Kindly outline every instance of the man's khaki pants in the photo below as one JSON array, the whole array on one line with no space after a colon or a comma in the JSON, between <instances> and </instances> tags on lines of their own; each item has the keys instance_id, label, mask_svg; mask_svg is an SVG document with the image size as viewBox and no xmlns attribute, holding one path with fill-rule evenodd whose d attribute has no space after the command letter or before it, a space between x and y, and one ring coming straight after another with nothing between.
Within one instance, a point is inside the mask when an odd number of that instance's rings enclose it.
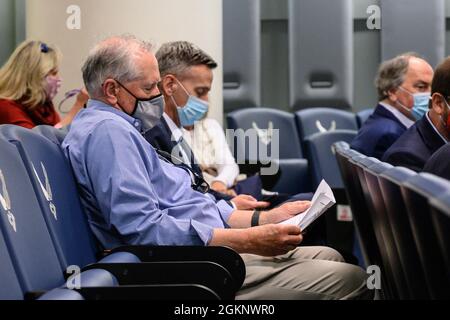
<instances>
[{"instance_id":1,"label":"man's khaki pants","mask_svg":"<svg viewBox=\"0 0 450 320\"><path fill-rule=\"evenodd\" d=\"M345 263L341 255L333 249L325 247L299 247L287 254L275 257L265 257L249 254L242 254L246 267L247 274L242 288L237 294L236 299L241 300L264 299L271 300L286 299L373 299L374 292L369 290L366 285L367 274L359 267Z\"/></svg>"}]
</instances>

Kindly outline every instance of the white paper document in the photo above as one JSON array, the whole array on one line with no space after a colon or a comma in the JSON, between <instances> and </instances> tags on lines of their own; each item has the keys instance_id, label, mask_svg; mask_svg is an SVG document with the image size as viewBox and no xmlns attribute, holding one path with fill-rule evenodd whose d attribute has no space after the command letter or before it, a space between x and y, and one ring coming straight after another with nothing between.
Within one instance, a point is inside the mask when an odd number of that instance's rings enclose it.
<instances>
[{"instance_id":1,"label":"white paper document","mask_svg":"<svg viewBox=\"0 0 450 320\"><path fill-rule=\"evenodd\" d=\"M331 207L336 203L334 195L331 189L327 183L323 179L317 189L311 201L311 207L304 212L299 214L296 216L282 222L280 224L288 224L295 225L299 226L302 230L306 229L309 225L324 213L327 209Z\"/></svg>"}]
</instances>

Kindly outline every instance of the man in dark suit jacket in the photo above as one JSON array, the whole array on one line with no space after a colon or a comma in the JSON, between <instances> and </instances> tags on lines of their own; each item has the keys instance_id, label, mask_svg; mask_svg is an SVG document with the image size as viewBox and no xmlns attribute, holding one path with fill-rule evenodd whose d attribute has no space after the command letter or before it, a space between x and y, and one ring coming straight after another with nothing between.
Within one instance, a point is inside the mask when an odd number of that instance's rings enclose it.
<instances>
[{"instance_id":1,"label":"man in dark suit jacket","mask_svg":"<svg viewBox=\"0 0 450 320\"><path fill-rule=\"evenodd\" d=\"M385 154L383 160L397 166L403 166L419 172L424 168L425 164L434 153L440 148L447 143L450 137L449 131L449 106L448 101L450 93L450 58L446 58L437 68L432 81L431 90L432 95L429 104L429 110L426 115L397 140ZM440 166L443 164L436 164Z\"/></svg>"},{"instance_id":2,"label":"man in dark suit jacket","mask_svg":"<svg viewBox=\"0 0 450 320\"><path fill-rule=\"evenodd\" d=\"M410 127L414 124L415 119L412 112L414 105L414 94L421 93L430 92L430 87L433 75L433 69L427 62L413 53L405 53L381 64L376 79L376 85L380 101L374 112L362 126L357 135L351 144L351 148L356 150L366 155L381 159L388 148Z\"/></svg>"},{"instance_id":3,"label":"man in dark suit jacket","mask_svg":"<svg viewBox=\"0 0 450 320\"><path fill-rule=\"evenodd\" d=\"M190 159L190 163L185 163L185 161L178 161L187 164L192 170L196 174L201 177L203 177L202 171L195 160L192 150L186 145L183 146L175 141L172 136L172 132L169 127L165 118L168 115L164 115L156 126L144 134L145 139L159 152L162 151L168 155L175 156L178 160L183 160L182 152L181 148L184 148L184 152ZM209 192L218 200L232 201L233 197L226 194L217 192L212 189ZM169 162L174 162L173 157L164 156ZM179 162L174 164L180 164Z\"/></svg>"},{"instance_id":4,"label":"man in dark suit jacket","mask_svg":"<svg viewBox=\"0 0 450 320\"><path fill-rule=\"evenodd\" d=\"M436 69L436 73L433 80L432 94L432 101L434 113L436 127L443 137L448 141L450 141L450 102L449 104L450 96L450 58L446 58ZM450 145L448 142L438 150L429 158L424 167L423 171L435 174L446 179L450 180Z\"/></svg>"},{"instance_id":5,"label":"man in dark suit jacket","mask_svg":"<svg viewBox=\"0 0 450 320\"><path fill-rule=\"evenodd\" d=\"M421 172L426 162L431 156L435 152L446 143L445 139L432 122L427 114L422 119L417 122L400 137L385 153L382 160L396 166L402 166L418 172Z\"/></svg>"},{"instance_id":6,"label":"man in dark suit jacket","mask_svg":"<svg viewBox=\"0 0 450 320\"><path fill-rule=\"evenodd\" d=\"M145 139L158 151L162 151L166 154L165 158L169 161L178 164L177 161L188 165L192 170L196 174L201 177L203 176L201 169L198 165L193 152L187 144L178 143L173 139L171 130L166 120L167 114L164 114L159 123L144 134ZM268 206L268 208L272 208L284 202L288 201L309 200L312 198L312 194L308 193L302 194L298 194L293 196L289 195L274 195L270 201L270 204L264 201L260 201L252 200L249 196L243 195L239 195L235 197L210 189L209 193L213 195L218 200L225 200L231 202L241 209L252 209L257 207L262 208ZM190 158L190 162L183 161L182 151ZM172 156L176 157L175 162Z\"/></svg>"},{"instance_id":7,"label":"man in dark suit jacket","mask_svg":"<svg viewBox=\"0 0 450 320\"><path fill-rule=\"evenodd\" d=\"M155 149L164 151L171 155L167 157L169 161L174 162L174 155L185 164L189 166L197 175L202 176L202 172L189 145L182 140L181 123L178 111L178 105L187 105L190 95L206 102L210 101L208 95L212 85L212 71L217 65L211 57L198 48L185 42L173 42L162 45L156 54L159 64L161 79L159 86L165 101L165 112L159 124L154 127L143 136ZM303 201L312 199L313 194L307 193L293 195L285 194L275 194L264 201L257 201L257 197L241 194L234 197L215 191L211 188L210 193L218 200L226 200L239 209L247 210L264 208L267 210L277 208L285 202ZM324 218L316 220L313 226L308 227L308 239L302 244L324 244L324 235L325 231ZM263 187L259 184L259 193Z\"/></svg>"},{"instance_id":8,"label":"man in dark suit jacket","mask_svg":"<svg viewBox=\"0 0 450 320\"><path fill-rule=\"evenodd\" d=\"M176 165L182 165L189 167L195 175L203 179L203 173L195 158L193 152L187 143L183 141L180 122L177 111L177 107L167 93L166 83L161 82L160 86L161 90L164 94L165 104L165 113L158 124L143 135L146 139L157 151L162 156ZM247 195L230 196L230 195L216 191L211 188L209 192L217 201L224 200L238 209L246 210L269 207L270 203L265 201L258 201L254 197ZM200 77L201 81L194 79L192 92L189 93L198 95L198 98L207 100L211 84L207 88L207 81ZM211 72L217 65L214 60L204 53L200 53L195 57L200 60L194 65L200 65L205 67L203 73ZM161 74L167 83L169 79L173 81L175 73L171 71L169 77L164 77L167 73L166 70L161 70ZM180 90L180 84L174 85L172 82L169 86L172 91L176 85ZM180 96L186 99L185 93ZM180 98L179 103L184 102ZM309 201L310 197L305 199ZM305 200L301 198L297 200ZM190 89L191 83L188 87Z\"/></svg>"},{"instance_id":9,"label":"man in dark suit jacket","mask_svg":"<svg viewBox=\"0 0 450 320\"><path fill-rule=\"evenodd\" d=\"M383 105L379 104L375 109L372 115L365 122L354 139L351 144L351 148L360 152L366 155L381 159L386 151L407 129L406 125L401 122L393 113L386 109Z\"/></svg>"},{"instance_id":10,"label":"man in dark suit jacket","mask_svg":"<svg viewBox=\"0 0 450 320\"><path fill-rule=\"evenodd\" d=\"M179 113L179 105L186 105L192 97L198 100L208 102L213 79L212 70L217 67L217 63L207 54L202 50L194 45L186 42L172 42L162 46L156 54L159 63L161 79L159 86L165 101L165 112L159 123L144 135L146 139L155 149L164 151L171 162L182 162L193 170L197 176L203 177L203 173L190 146L183 140L182 125ZM215 191L212 184L210 193L218 199L229 200L241 209L263 208L267 206L271 208L279 205L284 202L311 200L313 195L309 193L304 193L293 195L275 193L271 196L262 196L262 182L256 175L238 183L237 187L241 187L241 193L235 197L231 197L217 190ZM258 199L267 201L256 201Z\"/></svg>"},{"instance_id":11,"label":"man in dark suit jacket","mask_svg":"<svg viewBox=\"0 0 450 320\"><path fill-rule=\"evenodd\" d=\"M443 178L450 180L450 144L447 143L434 153L429 159L426 163L424 167L423 172L431 173Z\"/></svg>"},{"instance_id":12,"label":"man in dark suit jacket","mask_svg":"<svg viewBox=\"0 0 450 320\"><path fill-rule=\"evenodd\" d=\"M171 130L165 118L168 115L164 114L159 123L153 128L145 133L144 136L149 143L157 150L160 150L175 156L181 160L182 158L181 152L181 148L184 148L184 152L190 159L188 165L197 175L202 176L202 172L200 167L199 167L192 151L188 145L183 143L182 145L178 143L173 139ZM171 161L173 159L167 159Z\"/></svg>"}]
</instances>

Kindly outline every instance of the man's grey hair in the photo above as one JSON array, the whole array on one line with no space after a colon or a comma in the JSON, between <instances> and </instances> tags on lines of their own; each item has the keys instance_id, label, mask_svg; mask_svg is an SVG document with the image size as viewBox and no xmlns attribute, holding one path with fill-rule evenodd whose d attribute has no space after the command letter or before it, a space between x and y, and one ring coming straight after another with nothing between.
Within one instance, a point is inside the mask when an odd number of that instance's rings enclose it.
<instances>
[{"instance_id":1,"label":"man's grey hair","mask_svg":"<svg viewBox=\"0 0 450 320\"><path fill-rule=\"evenodd\" d=\"M408 52L397 56L394 58L383 62L379 67L375 81L375 85L377 89L379 101L381 101L388 98L388 92L401 86L405 79L406 74L409 66L409 62L411 58L418 58L423 59L420 55L414 52Z\"/></svg>"},{"instance_id":2,"label":"man's grey hair","mask_svg":"<svg viewBox=\"0 0 450 320\"><path fill-rule=\"evenodd\" d=\"M136 66L136 56L141 52L152 52L152 44L141 40L132 35L122 35L108 38L96 45L89 54L82 68L83 78L87 91L91 97L97 97L102 95L102 86L107 79L114 79L122 83L137 80L143 76L142 71Z\"/></svg>"},{"instance_id":3,"label":"man's grey hair","mask_svg":"<svg viewBox=\"0 0 450 320\"><path fill-rule=\"evenodd\" d=\"M183 74L188 68L199 65L206 65L208 68L213 69L217 67L217 64L212 57L195 45L186 41L179 41L175 42L164 43L156 53L156 57L158 61L161 78L168 74L172 74L176 76L182 76Z\"/></svg>"}]
</instances>

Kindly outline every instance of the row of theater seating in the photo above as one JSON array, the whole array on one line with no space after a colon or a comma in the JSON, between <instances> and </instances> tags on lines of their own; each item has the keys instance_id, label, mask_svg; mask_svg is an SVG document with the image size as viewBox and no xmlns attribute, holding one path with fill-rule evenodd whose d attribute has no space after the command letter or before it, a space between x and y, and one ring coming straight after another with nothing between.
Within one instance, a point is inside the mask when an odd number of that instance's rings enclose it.
<instances>
[{"instance_id":1,"label":"row of theater seating","mask_svg":"<svg viewBox=\"0 0 450 320\"><path fill-rule=\"evenodd\" d=\"M106 251L100 250L90 229L81 205L76 185L69 165L59 147L65 133L50 127L38 127L33 131L16 126L2 125L0 132L0 300L9 299L221 299L233 299L236 292L241 286L245 277L245 267L240 256L229 248L217 247L193 247L129 246ZM78 266L81 272L79 276L69 276Z\"/></svg>"},{"instance_id":2,"label":"row of theater seating","mask_svg":"<svg viewBox=\"0 0 450 320\"><path fill-rule=\"evenodd\" d=\"M333 146L350 203L367 265L377 265L381 268L382 291L387 299L450 299L450 181L425 173L417 173L405 168L392 166L373 158L367 157L349 148L346 142L338 142Z\"/></svg>"},{"instance_id":3,"label":"row of theater seating","mask_svg":"<svg viewBox=\"0 0 450 320\"><path fill-rule=\"evenodd\" d=\"M324 177L338 188L343 187L338 172L334 157L331 153L331 144L327 148L320 147L326 142L343 140L350 142L363 122L369 117L373 110L371 109L364 110L356 114L351 112L329 108L313 108L291 113L269 108L249 108L236 111L227 115L228 129L236 130L241 129L245 130L259 128L261 132L271 135L270 128L279 130L279 153L277 163L280 168L281 175L271 189L275 191L294 194L304 192L312 192ZM270 140L263 142L258 133L258 147L255 154L251 154L250 150L254 150L253 141L244 135L234 136L233 147L235 159L244 159L246 163L267 163L273 151L273 144ZM319 165L317 157L328 161ZM246 166L241 166L242 171L246 172ZM339 136L335 131L340 132Z\"/></svg>"},{"instance_id":4,"label":"row of theater seating","mask_svg":"<svg viewBox=\"0 0 450 320\"><path fill-rule=\"evenodd\" d=\"M275 183L263 185L266 189L291 194L314 191L324 178L333 190L338 204L315 223L313 234L320 235L320 243L337 249L350 262L364 266L361 252L355 239L354 230L351 220L351 212L348 207L348 202L332 146L336 141L345 141L349 143L354 139L359 128L374 110L368 109L355 114L347 111L328 108L315 108L299 111L294 114L278 110L265 108L250 108L233 112L227 115L228 129L241 129L245 130L259 128L262 136L258 140L264 140L264 133L270 136L270 128L279 129L279 160L272 160L278 163L280 169ZM246 155L245 160L252 163L263 162L265 159L253 159L249 153L252 147L252 140L242 135L235 135L233 148L236 159L242 158L242 154ZM268 143L258 142L258 156L271 155L270 150L277 139L274 134L272 141ZM241 171L246 172L247 167L241 165ZM347 212L339 216L338 212ZM266 179L271 183L270 177Z\"/></svg>"},{"instance_id":5,"label":"row of theater seating","mask_svg":"<svg viewBox=\"0 0 450 320\"><path fill-rule=\"evenodd\" d=\"M11 269L6 262L1 271L2 276L17 280L4 287L4 292L0 292L0 298L20 298L25 293L46 291L60 285L64 271L69 265L85 266L97 262L96 254L97 250L80 205L75 185L68 166L59 146L65 135L64 131L45 126L35 128L41 137L27 130L11 126L1 126L0 139L5 148L0 157L0 171L3 166L4 181L0 181L0 187L5 189L0 194L8 194L8 206L1 207L4 227L2 233L7 246L2 252L2 257L11 257ZM103 264L87 267L97 269L83 274L82 291L84 297L91 298L94 291L98 299L106 297L121 297L125 284L149 283L153 286L162 284L165 289L159 289L157 298L164 298L164 291L169 293L176 281L178 297L204 297L205 293L198 287L207 285L211 279L200 279L190 276L188 270L181 273L174 262L190 261L193 269L198 266L193 262L221 264L229 272L218 276L225 282L230 282L230 273L237 284L242 283L245 273L242 262L238 256L229 250L222 248L211 249L187 248L123 248L121 253L110 256L99 262ZM352 138L353 132L336 130L317 134L317 139L311 139L310 145L312 160L316 168L321 168L320 175L316 180L323 177L336 188L341 186L336 178L335 161L330 151L332 143L339 140ZM30 249L27 241L47 250L35 248L29 256L34 262L39 260L37 253L42 251L51 262L54 257L53 249L60 262L60 271L37 263L37 269L19 254L25 254L17 246L23 245ZM133 267L128 264L138 262L152 262L152 278L140 276L139 280L119 277L116 273ZM338 115L349 116L346 112L331 109L316 113L320 118L315 121L336 121L342 126ZM217 287L217 281L213 279L214 297L227 298L232 297L234 291L224 291ZM83 297L72 291L57 290L57 294L62 294L62 298L75 297ZM36 233L25 232L23 227L43 226L41 215L43 217L47 228L35 228ZM107 287L116 286L120 283L120 288L103 290L98 294L98 288L93 291L87 287ZM173 269L174 275L163 277L157 273ZM23 238L15 238L18 224ZM150 294L150 288L146 288L145 298L156 297ZM21 215L35 213L29 220ZM19 193L10 192L12 187L23 191ZM7 157L16 158L16 161L5 161ZM52 245L46 244L49 233ZM280 117L272 117L271 121L277 122ZM281 125L281 132L285 132L286 127ZM22 203L23 198L32 200ZM177 297L170 293L166 297ZM295 169L295 159L291 159ZM131 299L137 296L128 294ZM187 294L190 290L196 294ZM221 250L214 252L204 250ZM170 261L170 269L166 266ZM10 233L12 227L15 233ZM51 297L55 297L55 290ZM9 277L12 272L15 276ZM9 165L15 163L16 167ZM14 220L12 225L10 219Z\"/></svg>"}]
</instances>

